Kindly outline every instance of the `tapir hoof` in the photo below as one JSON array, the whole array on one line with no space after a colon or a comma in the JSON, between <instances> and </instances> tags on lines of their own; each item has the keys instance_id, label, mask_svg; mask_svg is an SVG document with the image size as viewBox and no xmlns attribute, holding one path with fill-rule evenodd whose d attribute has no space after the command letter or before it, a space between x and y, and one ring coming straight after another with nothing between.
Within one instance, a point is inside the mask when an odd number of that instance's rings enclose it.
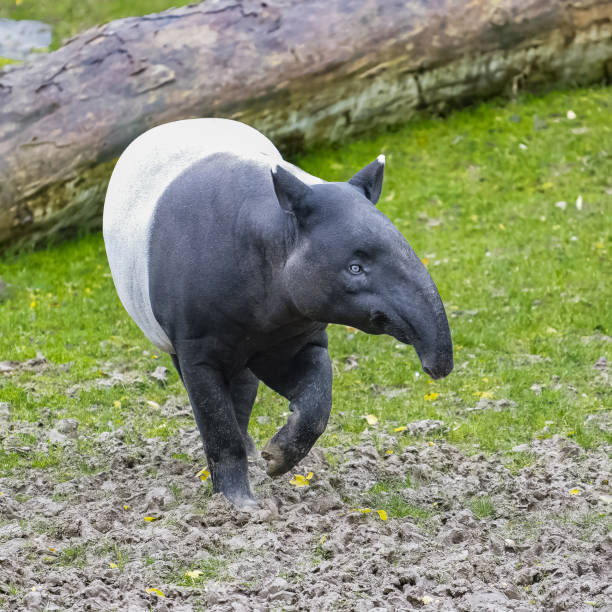
<instances>
[{"instance_id":1,"label":"tapir hoof","mask_svg":"<svg viewBox=\"0 0 612 612\"><path fill-rule=\"evenodd\" d=\"M297 463L289 461L282 449L276 444L270 441L261 452L261 456L267 463L266 471L268 475L272 477L281 475L287 472Z\"/></svg>"},{"instance_id":2,"label":"tapir hoof","mask_svg":"<svg viewBox=\"0 0 612 612\"><path fill-rule=\"evenodd\" d=\"M262 509L261 508L255 499L251 497L234 497L228 494L224 494L226 498L238 511L251 514L252 514Z\"/></svg>"}]
</instances>

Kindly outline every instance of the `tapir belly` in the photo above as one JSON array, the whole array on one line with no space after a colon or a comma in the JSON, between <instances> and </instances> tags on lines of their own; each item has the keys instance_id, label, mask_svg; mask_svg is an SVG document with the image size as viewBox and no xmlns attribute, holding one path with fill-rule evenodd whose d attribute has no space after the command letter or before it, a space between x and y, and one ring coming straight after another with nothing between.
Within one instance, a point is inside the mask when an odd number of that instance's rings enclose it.
<instances>
[{"instance_id":1,"label":"tapir belly","mask_svg":"<svg viewBox=\"0 0 612 612\"><path fill-rule=\"evenodd\" d=\"M177 176L195 163L213 154L223 152L235 153L243 157L259 158L263 155L269 158L271 163L282 160L280 153L268 139L254 129L238 122L224 119L192 119L165 124L149 130L134 141L121 156L112 174L105 200L103 220L103 235L112 276L120 299L128 313L153 344L163 351L174 353L172 343L154 316L149 290L149 274L148 265L152 222L157 204L165 190Z\"/></svg>"}]
</instances>

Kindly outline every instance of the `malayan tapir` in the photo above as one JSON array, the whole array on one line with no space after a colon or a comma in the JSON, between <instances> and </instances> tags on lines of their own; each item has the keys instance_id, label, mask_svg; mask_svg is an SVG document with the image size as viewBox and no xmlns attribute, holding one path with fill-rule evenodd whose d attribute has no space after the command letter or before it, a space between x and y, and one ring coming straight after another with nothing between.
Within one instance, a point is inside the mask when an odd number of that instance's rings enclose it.
<instances>
[{"instance_id":1,"label":"malayan tapir","mask_svg":"<svg viewBox=\"0 0 612 612\"><path fill-rule=\"evenodd\" d=\"M332 404L332 375L326 330L328 323L349 325L371 334L386 334L415 347L424 371L435 379L448 375L453 367L451 336L443 304L428 271L393 223L375 205L381 193L385 158L381 155L346 182L326 182L283 160L277 149L264 135L244 124L226 119L192 119L163 124L139 136L120 157L112 175L105 200L103 233L112 276L124 307L152 343L170 355L187 390L206 453L214 491L223 493L237 508L248 510L257 507L248 483L247 456L257 452L246 430L260 381L290 401L288 421L261 450L271 476L285 473L305 457L326 427Z\"/></svg>"}]
</instances>

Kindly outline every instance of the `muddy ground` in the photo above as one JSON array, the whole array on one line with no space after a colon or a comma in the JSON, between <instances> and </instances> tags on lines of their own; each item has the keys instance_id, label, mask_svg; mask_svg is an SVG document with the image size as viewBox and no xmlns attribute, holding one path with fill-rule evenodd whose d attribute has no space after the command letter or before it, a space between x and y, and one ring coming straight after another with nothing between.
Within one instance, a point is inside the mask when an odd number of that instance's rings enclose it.
<instances>
[{"instance_id":1,"label":"muddy ground","mask_svg":"<svg viewBox=\"0 0 612 612\"><path fill-rule=\"evenodd\" d=\"M538 440L515 450L531 465L513 467L504 456L469 455L442 441L410 440L410 446L389 453L397 439L374 429L365 430L360 444L348 449L315 449L298 468L309 484L297 488L287 476L272 481L259 460L251 464L250 477L263 509L253 515L237 513L197 475L203 466L200 439L190 423L176 439L142 439L140 445L125 444L126 427L97 436L95 446L111 463L102 473L82 474L64 482L53 481L48 470L31 470L27 479L0 478L0 601L6 610L204 610L225 611L274 610L583 610L612 609L612 537L610 533L610 448L586 451L570 439L560 437ZM65 447L70 462L87 459L73 456L80 430L76 421L61 421L50 436ZM44 450L50 434L33 423L12 423L9 434L32 433ZM10 405L2 404L0 419L10 420ZM184 410L174 402L168 411ZM386 521L376 511L387 511Z\"/></svg>"}]
</instances>

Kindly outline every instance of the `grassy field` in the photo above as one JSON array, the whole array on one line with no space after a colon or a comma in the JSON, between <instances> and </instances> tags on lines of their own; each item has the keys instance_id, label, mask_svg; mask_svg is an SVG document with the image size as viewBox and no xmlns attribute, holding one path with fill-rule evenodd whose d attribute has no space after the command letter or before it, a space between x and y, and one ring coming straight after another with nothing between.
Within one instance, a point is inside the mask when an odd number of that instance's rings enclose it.
<instances>
[{"instance_id":1,"label":"grassy field","mask_svg":"<svg viewBox=\"0 0 612 612\"><path fill-rule=\"evenodd\" d=\"M439 419L447 426L427 439L443 438L469 452L503 452L507 461L519 467L529 462L529 455L511 450L517 445L559 433L573 438L585 448L594 447L612 436L585 424L587 416L610 409L610 385L593 364L602 356L612 357L605 335L611 334L610 283L610 214L612 199L611 124L612 88L595 88L554 93L541 98L525 97L516 102L492 102L440 119L421 120L395 131L335 148L311 152L295 161L305 169L328 180L346 179L382 151L388 157L387 173L380 207L397 225L429 268L446 304L455 345L456 370L445 380L433 382L421 371L415 352L388 337L371 337L337 325L330 328L330 343L335 372L334 405L330 427L320 443L329 448L355 444L366 427L392 436L397 449L412 442L405 425L419 419ZM152 408L175 396L186 405L186 396L168 357L156 352L121 308L111 280L100 235L92 235L42 251L1 258L0 276L8 286L0 299L0 359L23 363L41 353L51 363L44 367L17 366L8 374L0 374L0 401L12 405L12 418L51 428L59 419L77 418L81 432L93 435L129 424L128 438L170 438L191 416L187 414L169 420ZM43 455L24 438L24 450L0 445L0 477L33 467L47 468L59 480L83 470L105 470L105 456L96 456L86 434L78 439L81 461L66 460L59 444ZM262 387L251 424L251 432L260 447L282 423L287 403ZM170 370L165 387L149 375L161 364ZM98 384L119 371L125 382L111 387ZM364 416L373 415L379 422L370 426Z\"/></svg>"},{"instance_id":2,"label":"grassy field","mask_svg":"<svg viewBox=\"0 0 612 612\"><path fill-rule=\"evenodd\" d=\"M86 29L98 24L125 17L149 14L188 4L188 2L180 0L171 1L167 0L107 0L103 1L89 0L0 0L0 18L6 18L18 20L29 19L40 20L53 26L53 41L50 49L57 49L63 41Z\"/></svg>"}]
</instances>

